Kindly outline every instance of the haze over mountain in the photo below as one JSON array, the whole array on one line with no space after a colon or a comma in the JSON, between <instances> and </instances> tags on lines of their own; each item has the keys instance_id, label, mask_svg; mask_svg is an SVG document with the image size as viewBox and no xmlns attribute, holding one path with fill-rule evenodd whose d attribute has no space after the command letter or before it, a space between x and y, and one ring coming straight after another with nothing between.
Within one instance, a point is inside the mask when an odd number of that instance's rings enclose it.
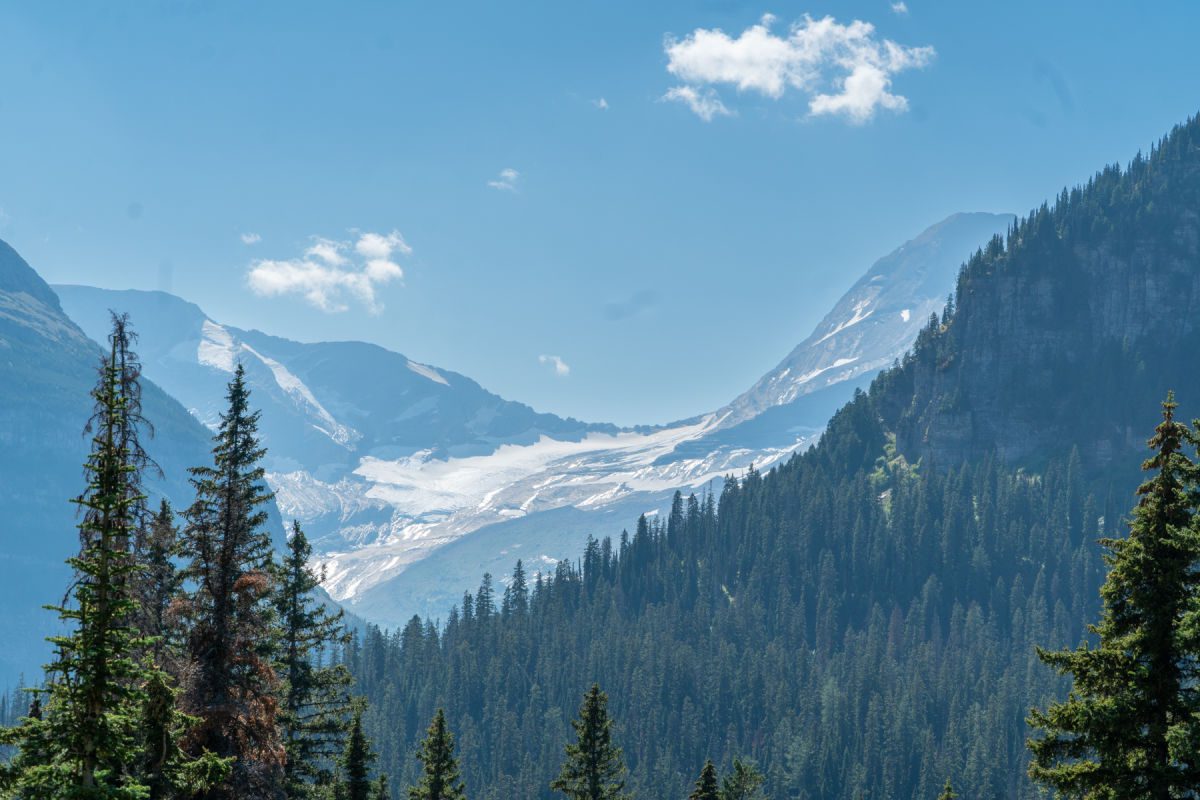
<instances>
[{"instance_id":1,"label":"haze over mountain","mask_svg":"<svg viewBox=\"0 0 1200 800\"><path fill-rule=\"evenodd\" d=\"M70 573L64 560L76 551L78 543L77 518L70 500L84 489L83 465L90 445L83 428L93 412L90 393L102 353L100 347L63 313L58 296L8 244L0 240L0 453L0 509L0 606L6 610L0 617L0 685L24 670L33 676L50 649L43 639L52 625L52 616L40 607L60 600ZM146 449L164 470L161 481L150 475L150 490L168 496L179 507L191 501L186 468L204 462L209 452L208 432L186 410L151 381L143 382L144 414L154 422L156 436L146 441ZM99 322L95 334L102 339L106 322Z\"/></svg>"},{"instance_id":2,"label":"haze over mountain","mask_svg":"<svg viewBox=\"0 0 1200 800\"><path fill-rule=\"evenodd\" d=\"M270 479L282 514L300 519L324 555L329 593L368 619L397 626L414 613L439 617L484 570L504 571L519 556L535 571L578 556L588 535L615 534L635 515L664 507L674 490L717 486L727 474L772 465L815 440L829 415L880 369L904 354L929 315L943 304L963 257L1012 222L1009 215L957 214L937 224L874 264L803 343L754 387L723 409L666 426L624 429L560 418L493 396L468 378L362 342L304 344L220 324L194 305L165 293L58 286L65 308L92 336L102 336L109 307L130 312L141 337L146 373L211 426L229 372L238 359L246 365L254 400L262 409Z\"/></svg>"}]
</instances>

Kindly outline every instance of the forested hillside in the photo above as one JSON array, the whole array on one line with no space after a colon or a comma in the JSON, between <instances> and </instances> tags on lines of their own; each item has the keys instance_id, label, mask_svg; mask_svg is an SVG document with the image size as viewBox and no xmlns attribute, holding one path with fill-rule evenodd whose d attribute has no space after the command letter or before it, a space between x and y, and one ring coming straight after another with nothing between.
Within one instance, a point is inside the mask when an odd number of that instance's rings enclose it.
<instances>
[{"instance_id":1,"label":"forested hillside","mask_svg":"<svg viewBox=\"0 0 1200 800\"><path fill-rule=\"evenodd\" d=\"M467 785L477 798L550 797L547 787L579 695L595 679L605 686L639 797L683 797L707 756L727 765L736 754L755 758L768 775L768 795L787 798L935 797L948 777L969 797L1035 797L1026 775L1027 710L1066 688L1035 656L1034 647L1077 643L1097 608L1103 564L1096 538L1120 530L1132 502L1139 446L1152 431L1159 401L1174 386L1188 411L1200 395L1194 360L1200 305L1200 121L1191 120L1123 170L1114 166L1032 214L967 261L952 306L930 321L912 353L836 416L819 447L782 468L729 483L719 499L683 499L665 522L641 520L632 536L593 545L581 563L523 587L519 572L500 590L487 581L439 628L417 619L392 636L371 632L350 660L376 710L369 724L382 746L383 769L405 776L423 723L441 703L460 736Z\"/></svg>"}]
</instances>

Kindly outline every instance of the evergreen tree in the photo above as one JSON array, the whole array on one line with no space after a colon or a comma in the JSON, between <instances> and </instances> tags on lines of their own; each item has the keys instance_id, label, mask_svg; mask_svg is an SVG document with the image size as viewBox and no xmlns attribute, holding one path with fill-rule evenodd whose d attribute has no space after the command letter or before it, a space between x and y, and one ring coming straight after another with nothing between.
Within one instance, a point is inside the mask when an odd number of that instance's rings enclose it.
<instances>
[{"instance_id":1,"label":"evergreen tree","mask_svg":"<svg viewBox=\"0 0 1200 800\"><path fill-rule=\"evenodd\" d=\"M147 800L168 800L220 784L227 777L231 767L231 759L222 759L208 752L198 759L189 758L180 744L188 729L195 724L196 720L181 713L176 706L177 690L171 687L169 675L160 670L152 672L144 687L145 696L140 727L142 742L142 758L139 774L148 791Z\"/></svg>"},{"instance_id":2,"label":"evergreen tree","mask_svg":"<svg viewBox=\"0 0 1200 800\"><path fill-rule=\"evenodd\" d=\"M1175 403L1171 396L1163 405L1163 418L1148 446L1155 452L1142 467L1152 474L1140 487L1127 538L1103 540L1110 572L1101 590L1103 612L1099 623L1090 627L1100 643L1052 652L1039 650L1041 659L1062 674L1073 676L1073 688L1067 700L1033 712L1029 722L1045 734L1028 742L1034 756L1028 772L1034 780L1067 797L1162 800L1195 796L1200 790L1200 702L1195 689L1198 680L1197 591L1200 586L1200 537L1195 516L1197 467L1182 451L1183 445L1197 441L1194 433L1174 418Z\"/></svg>"},{"instance_id":3,"label":"evergreen tree","mask_svg":"<svg viewBox=\"0 0 1200 800\"><path fill-rule=\"evenodd\" d=\"M7 797L6 791L15 789L22 782L22 778L32 771L49 767L52 758L50 744L45 738L47 734L46 728L42 725L43 717L40 693L35 691L30 702L26 715L17 721L16 725L0 730L0 745L7 748L15 746L19 748L6 762L0 762L0 796Z\"/></svg>"},{"instance_id":4,"label":"evergreen tree","mask_svg":"<svg viewBox=\"0 0 1200 800\"><path fill-rule=\"evenodd\" d=\"M422 764L422 774L418 785L410 788L408 794L409 800L465 800L464 786L460 778L459 767L454 754L454 738L447 726L443 710L439 708L417 753L417 758Z\"/></svg>"},{"instance_id":5,"label":"evergreen tree","mask_svg":"<svg viewBox=\"0 0 1200 800\"><path fill-rule=\"evenodd\" d=\"M391 800L391 795L388 775L380 774L377 779L371 800Z\"/></svg>"},{"instance_id":6,"label":"evergreen tree","mask_svg":"<svg viewBox=\"0 0 1200 800\"><path fill-rule=\"evenodd\" d=\"M757 800L762 797L760 790L766 777L752 764L735 757L731 772L724 777L720 796L721 800Z\"/></svg>"},{"instance_id":7,"label":"evergreen tree","mask_svg":"<svg viewBox=\"0 0 1200 800\"><path fill-rule=\"evenodd\" d=\"M572 800L624 800L627 796L623 794L625 769L622 759L621 750L612 743L612 723L607 714L607 697L600 689L597 683L586 694L577 720L571 721L578 740L566 746L566 758L559 775L551 784L551 789L562 793Z\"/></svg>"},{"instance_id":8,"label":"evergreen tree","mask_svg":"<svg viewBox=\"0 0 1200 800\"><path fill-rule=\"evenodd\" d=\"M362 709L358 708L354 712L340 764L342 775L342 779L340 783L341 795L346 800L370 800L372 785L370 774L371 765L377 758L363 730L362 721Z\"/></svg>"},{"instance_id":9,"label":"evergreen tree","mask_svg":"<svg viewBox=\"0 0 1200 800\"><path fill-rule=\"evenodd\" d=\"M951 782L948 778L944 787L937 800L956 800L959 796L954 790Z\"/></svg>"},{"instance_id":10,"label":"evergreen tree","mask_svg":"<svg viewBox=\"0 0 1200 800\"><path fill-rule=\"evenodd\" d=\"M312 549L298 522L294 522L292 534L282 564L276 568L274 599L279 628L277 670L282 679L279 723L286 752L285 787L288 799L310 797L315 784L322 782L333 759L341 752L351 709L350 687L353 680L345 665L332 663L336 648L347 643L350 638L343 624L343 612L331 613L313 597L321 578L309 565Z\"/></svg>"},{"instance_id":11,"label":"evergreen tree","mask_svg":"<svg viewBox=\"0 0 1200 800\"><path fill-rule=\"evenodd\" d=\"M126 317L114 315L108 351L92 394L96 407L86 429L92 434L92 448L85 466L88 486L76 501L82 510L79 554L68 561L76 574L68 601L53 608L70 630L49 640L56 646L56 658L47 668L47 700L41 719L28 718L22 728L24 738L49 751L40 764L29 764L16 779L16 795L30 797L136 798L144 792L131 767L137 762L137 726L140 704L139 686L145 673L134 657L142 642L132 624L136 608L130 588L137 570L129 549L143 508L142 472L151 462L140 444L140 430L147 426L141 415L138 357L130 349L133 338Z\"/></svg>"},{"instance_id":12,"label":"evergreen tree","mask_svg":"<svg viewBox=\"0 0 1200 800\"><path fill-rule=\"evenodd\" d=\"M76 574L67 602L55 609L70 631L53 639L57 657L47 668L46 705L35 705L14 738L21 749L20 770L6 777L19 798L157 798L178 787L163 770L152 775L144 768L151 758L149 746L175 751L184 725L162 726L154 743L144 738L146 718L160 700L155 688L166 686L166 675L138 660L151 640L138 633L139 605L136 596L141 573L132 553L133 538L144 516L143 473L152 463L140 443L141 430L150 428L141 415L140 362L131 348L134 338L125 316L114 315L109 350L92 393L96 409L86 429L92 433L92 449L85 466L89 486L75 502L82 508L79 555L69 560ZM206 756L198 760L175 758L170 766L189 772L187 786L204 786L207 777L219 773L223 765Z\"/></svg>"},{"instance_id":13,"label":"evergreen tree","mask_svg":"<svg viewBox=\"0 0 1200 800\"><path fill-rule=\"evenodd\" d=\"M152 663L163 669L177 672L180 645L177 621L172 618L171 605L181 595L182 577L176 563L180 550L173 509L167 499L163 498L157 513L145 524L140 526L135 540L134 553L140 569L135 581L138 626L142 635L150 639L147 651Z\"/></svg>"},{"instance_id":14,"label":"evergreen tree","mask_svg":"<svg viewBox=\"0 0 1200 800\"><path fill-rule=\"evenodd\" d=\"M719 789L717 773L711 760L706 761L692 791L687 800L722 800Z\"/></svg>"},{"instance_id":15,"label":"evergreen tree","mask_svg":"<svg viewBox=\"0 0 1200 800\"><path fill-rule=\"evenodd\" d=\"M272 800L283 796L285 752L276 721L278 680L273 669L274 632L271 608L271 544L264 526L268 518L265 508L271 497L264 485L263 450L256 436L260 412L250 410L244 368L239 364L227 392L228 408L214 437L213 466L192 468L192 483L197 495L186 515L183 543L186 559L185 576L192 587L185 608L191 626L187 639L188 662L181 696L182 710L200 720L188 740L193 754L207 750L221 757L236 757L228 780L198 795L202 800Z\"/></svg>"}]
</instances>

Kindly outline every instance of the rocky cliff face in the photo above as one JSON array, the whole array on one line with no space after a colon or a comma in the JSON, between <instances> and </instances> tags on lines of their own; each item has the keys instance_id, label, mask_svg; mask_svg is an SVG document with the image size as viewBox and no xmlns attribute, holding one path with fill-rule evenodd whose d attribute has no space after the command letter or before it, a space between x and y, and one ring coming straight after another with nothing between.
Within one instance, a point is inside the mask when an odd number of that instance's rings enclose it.
<instances>
[{"instance_id":1,"label":"rocky cliff face","mask_svg":"<svg viewBox=\"0 0 1200 800\"><path fill-rule=\"evenodd\" d=\"M1125 171L1112 167L1024 219L1005 240L997 238L970 261L959 279L955 309L924 331L903 366L880 377L871 393L876 408L908 460L925 459L945 468L992 452L1011 464L1036 464L1057 451L1078 447L1086 464L1097 470L1141 446L1169 389L1175 391L1186 413L1200 408L1200 124L1196 119L1176 129L1146 157L1138 156Z\"/></svg>"}]
</instances>

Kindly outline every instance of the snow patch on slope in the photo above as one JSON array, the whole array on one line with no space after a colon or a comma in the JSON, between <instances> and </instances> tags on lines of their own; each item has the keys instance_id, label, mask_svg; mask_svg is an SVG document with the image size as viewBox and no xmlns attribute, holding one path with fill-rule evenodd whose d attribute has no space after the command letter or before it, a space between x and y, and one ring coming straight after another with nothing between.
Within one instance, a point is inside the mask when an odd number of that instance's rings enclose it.
<instances>
[{"instance_id":1,"label":"snow patch on slope","mask_svg":"<svg viewBox=\"0 0 1200 800\"><path fill-rule=\"evenodd\" d=\"M234 373L237 358L238 346L230 333L223 327L206 319L202 325L200 342L197 349L197 359L200 363L226 373Z\"/></svg>"},{"instance_id":2,"label":"snow patch on slope","mask_svg":"<svg viewBox=\"0 0 1200 800\"><path fill-rule=\"evenodd\" d=\"M281 363L260 353L247 344L241 344L242 350L253 355L270 369L277 385L301 408L318 419L322 424L312 424L315 428L337 443L351 450L354 444L362 435L353 429L339 423L323 406L304 383Z\"/></svg>"},{"instance_id":3,"label":"snow patch on slope","mask_svg":"<svg viewBox=\"0 0 1200 800\"><path fill-rule=\"evenodd\" d=\"M446 379L435 369L432 367L409 360L407 366L409 370L436 383L446 386L450 385Z\"/></svg>"},{"instance_id":4,"label":"snow patch on slope","mask_svg":"<svg viewBox=\"0 0 1200 800\"><path fill-rule=\"evenodd\" d=\"M754 464L765 469L815 440L816 432L793 436L774 449L716 447L695 458L667 459L680 445L700 438L718 428L721 417L712 413L694 422L670 426L650 432L592 433L578 441L559 441L545 436L530 445L505 444L489 455L442 459L427 451L397 459L365 457L352 475L367 487L361 496L392 509L391 522L375 527L373 544L342 552L329 552L323 564L326 573L325 588L338 600L351 601L374 586L393 577L439 546L485 526L565 506L596 510L636 496L653 496L678 490L696 489ZM281 511L288 516L301 511L298 494L277 490ZM342 501L333 497L339 490L329 489L330 511ZM268 475L273 489L283 476Z\"/></svg>"}]
</instances>

